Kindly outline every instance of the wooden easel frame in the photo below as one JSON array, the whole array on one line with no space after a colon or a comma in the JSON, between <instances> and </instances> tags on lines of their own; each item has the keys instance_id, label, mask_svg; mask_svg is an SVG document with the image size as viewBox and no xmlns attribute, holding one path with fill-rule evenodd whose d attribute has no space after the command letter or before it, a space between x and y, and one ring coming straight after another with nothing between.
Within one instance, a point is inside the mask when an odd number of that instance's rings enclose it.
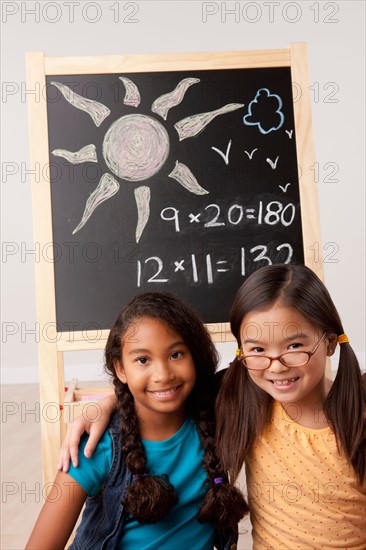
<instances>
[{"instance_id":1,"label":"wooden easel frame","mask_svg":"<svg viewBox=\"0 0 366 550\"><path fill-rule=\"evenodd\" d=\"M123 56L78 57L46 57L43 52L27 52L27 88L36 92L29 100L30 149L31 166L41 168L33 178L32 187L34 238L42 250L47 246L48 255L35 264L37 313L37 319L40 324L42 336L39 347L40 399L41 411L50 410L50 405L58 407L64 403L64 352L104 348L109 330L96 335L93 343L93 334L88 333L88 341L84 340L81 331L70 334L56 333L56 319L54 265L49 253L49 246L53 241L50 183L43 167L48 166L49 158L46 93L46 75L103 74L138 72L260 68L291 67L292 79L301 93L294 103L294 112L298 162L301 171L300 190L305 264L309 266L322 278L322 257L317 264L311 247L316 243L320 243L320 227L316 185L310 168L314 163L310 96L307 57L307 47L305 43L296 43L285 49L241 52L174 54ZM49 418L47 414L42 414L42 453L44 482L51 482L54 478L57 461L63 435L63 421L61 411L59 419ZM214 341L233 341L228 322L208 326Z\"/></svg>"}]
</instances>

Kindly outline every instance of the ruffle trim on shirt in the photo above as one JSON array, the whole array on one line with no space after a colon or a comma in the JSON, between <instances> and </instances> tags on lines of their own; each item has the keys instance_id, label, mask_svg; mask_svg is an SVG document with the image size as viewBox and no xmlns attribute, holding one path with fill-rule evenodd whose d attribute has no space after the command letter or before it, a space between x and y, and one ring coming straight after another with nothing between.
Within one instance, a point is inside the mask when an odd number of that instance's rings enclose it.
<instances>
[{"instance_id":1,"label":"ruffle trim on shirt","mask_svg":"<svg viewBox=\"0 0 366 550\"><path fill-rule=\"evenodd\" d=\"M301 409L296 403L287 405L288 409L291 410L291 414L295 419L290 417L281 403L275 401L273 405L273 410L271 422L274 426L277 424L282 423L287 433L294 434L301 436L305 436L309 439L314 438L316 439L323 438L329 439L329 435L332 439L335 435L330 427L317 429L304 426L298 423L296 419L301 417ZM318 412L314 410L314 416Z\"/></svg>"}]
</instances>

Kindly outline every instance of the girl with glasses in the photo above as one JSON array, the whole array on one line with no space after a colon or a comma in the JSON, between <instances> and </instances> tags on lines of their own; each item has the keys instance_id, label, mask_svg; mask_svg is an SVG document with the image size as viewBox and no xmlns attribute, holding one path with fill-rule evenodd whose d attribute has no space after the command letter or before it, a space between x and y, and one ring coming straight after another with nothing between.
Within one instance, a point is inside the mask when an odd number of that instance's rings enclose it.
<instances>
[{"instance_id":1,"label":"girl with glasses","mask_svg":"<svg viewBox=\"0 0 366 550\"><path fill-rule=\"evenodd\" d=\"M346 336L337 311L325 286L311 270L304 266L276 265L259 269L246 280L235 297L231 315L231 329L238 342L237 356L224 375L217 401L217 431L218 453L233 482L245 463L253 531L253 548L296 549L330 548L366 549L366 479L365 396L359 364ZM338 342L340 346L339 366L333 383L326 375L326 358L334 354Z\"/></svg>"}]
</instances>

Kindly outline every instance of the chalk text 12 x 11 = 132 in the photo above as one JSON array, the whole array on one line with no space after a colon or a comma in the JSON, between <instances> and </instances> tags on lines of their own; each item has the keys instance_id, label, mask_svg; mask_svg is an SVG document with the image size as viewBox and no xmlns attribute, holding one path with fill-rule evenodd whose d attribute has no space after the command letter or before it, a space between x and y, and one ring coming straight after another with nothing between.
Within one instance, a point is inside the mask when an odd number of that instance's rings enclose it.
<instances>
[{"instance_id":1,"label":"chalk text 12 x 11 = 132","mask_svg":"<svg viewBox=\"0 0 366 550\"><path fill-rule=\"evenodd\" d=\"M239 261L227 260L221 258L213 260L212 254L206 254L204 261L204 266L198 266L196 254L191 254L190 258L179 259L169 262L168 269L172 270L176 273L189 271L193 283L200 283L200 275L205 277L206 282L210 285L214 283L214 277L215 273L225 273L230 271L231 269L239 267L241 276L246 276L246 264L249 260L253 263L263 261L268 265L272 265L273 261L277 263L290 263L293 255L293 247L288 243L284 243L276 246L276 251L282 256L281 252L285 251L286 257L271 259L268 255L268 247L265 245L258 245L250 249L249 253L256 256L247 261L246 256L245 248L241 247ZM142 261L137 259L137 287L141 287L143 276L143 267L149 266L149 277L145 283L167 283L171 280L167 277L162 278L165 273L163 260L157 256L152 256Z\"/></svg>"}]
</instances>

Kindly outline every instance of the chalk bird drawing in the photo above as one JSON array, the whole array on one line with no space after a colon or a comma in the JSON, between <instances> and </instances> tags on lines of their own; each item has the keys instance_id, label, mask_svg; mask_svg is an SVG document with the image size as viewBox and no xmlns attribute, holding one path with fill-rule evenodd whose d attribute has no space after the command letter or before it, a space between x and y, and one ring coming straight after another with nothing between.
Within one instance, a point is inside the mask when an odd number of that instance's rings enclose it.
<instances>
[{"instance_id":1,"label":"chalk bird drawing","mask_svg":"<svg viewBox=\"0 0 366 550\"><path fill-rule=\"evenodd\" d=\"M225 153L219 149L213 146L210 148L212 149L220 155L223 159L226 165L230 164L229 163L229 154L232 142L232 140L231 139L228 143L228 145Z\"/></svg>"},{"instance_id":2,"label":"chalk bird drawing","mask_svg":"<svg viewBox=\"0 0 366 550\"><path fill-rule=\"evenodd\" d=\"M278 155L274 161L273 162L270 158L266 158L266 162L270 165L273 170L275 170L276 169L279 157Z\"/></svg>"},{"instance_id":3,"label":"chalk bird drawing","mask_svg":"<svg viewBox=\"0 0 366 550\"><path fill-rule=\"evenodd\" d=\"M279 186L284 193L286 193L287 189L291 184L292 183L287 183L284 187L280 185Z\"/></svg>"},{"instance_id":4,"label":"chalk bird drawing","mask_svg":"<svg viewBox=\"0 0 366 550\"><path fill-rule=\"evenodd\" d=\"M244 151L247 155L250 160L252 160L254 153L259 149L257 148L254 149L250 152L249 152L245 150Z\"/></svg>"},{"instance_id":5,"label":"chalk bird drawing","mask_svg":"<svg viewBox=\"0 0 366 550\"><path fill-rule=\"evenodd\" d=\"M133 183L149 179L159 171L168 159L170 148L169 136L161 122L148 115L134 113L125 115L114 121L105 133L102 148L102 154L110 172L102 175L96 188L87 200L81 221L73 231L73 235L84 226L100 204L114 196L121 186L115 176L122 180ZM244 104L232 103L210 112L200 113L189 116L177 122L174 126L180 141L199 135L215 117L243 108ZM85 112L90 116L98 128L110 114L110 109L100 102L86 98L74 92L66 85L53 80L52 85L59 89L64 98L74 107ZM189 87L200 82L198 78L185 78L179 82L175 89L157 98L152 104L151 111L166 121L169 110L181 103ZM133 190L137 209L137 223L135 235L136 243L140 239L150 216L150 188L145 184ZM197 195L203 195L209 193L198 182L189 167L177 160L174 168L168 177L173 178L188 191ZM85 162L98 162L95 144L88 144L78 151L73 152L62 149L52 150L53 155L62 157L72 164L79 164ZM136 108L140 105L141 97L137 85L127 77L119 77L125 88L124 104ZM219 152L227 162L231 143L230 141L225 155Z\"/></svg>"}]
</instances>

